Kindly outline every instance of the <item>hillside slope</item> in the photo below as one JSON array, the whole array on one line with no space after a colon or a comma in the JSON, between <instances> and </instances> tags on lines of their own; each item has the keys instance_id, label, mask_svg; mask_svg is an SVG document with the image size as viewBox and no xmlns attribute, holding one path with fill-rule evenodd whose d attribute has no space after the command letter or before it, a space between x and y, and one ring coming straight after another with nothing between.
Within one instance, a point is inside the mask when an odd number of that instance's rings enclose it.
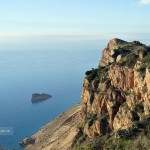
<instances>
[{"instance_id":1,"label":"hillside slope","mask_svg":"<svg viewBox=\"0 0 150 150\"><path fill-rule=\"evenodd\" d=\"M27 138L22 141L21 144L24 145L25 150L65 150L72 149L71 146L72 142L78 131L78 124L80 120L81 105L79 104L77 104L52 121L44 126L36 133L30 137Z\"/></svg>"}]
</instances>

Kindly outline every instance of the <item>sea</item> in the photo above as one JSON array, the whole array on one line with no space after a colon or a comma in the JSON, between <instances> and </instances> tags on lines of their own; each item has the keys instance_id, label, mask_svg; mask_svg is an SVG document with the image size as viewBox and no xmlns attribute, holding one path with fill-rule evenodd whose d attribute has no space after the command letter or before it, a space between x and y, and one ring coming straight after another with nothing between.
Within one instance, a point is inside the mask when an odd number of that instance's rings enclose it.
<instances>
[{"instance_id":1,"label":"sea","mask_svg":"<svg viewBox=\"0 0 150 150\"><path fill-rule=\"evenodd\" d=\"M107 45L105 43L96 41L95 43L90 45L90 41L87 43L72 43L67 47L60 43L59 44L57 49L50 48L44 49L41 48L36 50L36 49L21 50L17 49L9 50L0 50L0 147L2 147L6 150L10 149L21 150L22 148L18 143L25 138L30 136L35 133L44 125L68 109L76 104L81 102L81 94L83 81L85 72L92 69L97 67L101 58L102 49ZM33 93L44 93L51 94L53 97L47 100L36 103L31 103L31 97Z\"/></svg>"}]
</instances>

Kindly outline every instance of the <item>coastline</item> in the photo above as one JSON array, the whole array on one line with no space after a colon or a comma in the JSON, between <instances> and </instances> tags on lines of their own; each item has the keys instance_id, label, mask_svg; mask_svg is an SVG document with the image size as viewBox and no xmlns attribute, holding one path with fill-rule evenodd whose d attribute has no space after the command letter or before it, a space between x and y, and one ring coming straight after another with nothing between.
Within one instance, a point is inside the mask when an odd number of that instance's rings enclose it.
<instances>
[{"instance_id":1,"label":"coastline","mask_svg":"<svg viewBox=\"0 0 150 150\"><path fill-rule=\"evenodd\" d=\"M38 132L31 136L23 140L22 142L24 142L31 139L35 141L35 143L30 144L26 144L25 149L26 150L50 150L48 149L55 150L69 150L71 147L72 142L74 138L78 132L77 125L79 124L81 108L81 104L76 104L76 105L72 107L53 120L42 127Z\"/></svg>"}]
</instances>

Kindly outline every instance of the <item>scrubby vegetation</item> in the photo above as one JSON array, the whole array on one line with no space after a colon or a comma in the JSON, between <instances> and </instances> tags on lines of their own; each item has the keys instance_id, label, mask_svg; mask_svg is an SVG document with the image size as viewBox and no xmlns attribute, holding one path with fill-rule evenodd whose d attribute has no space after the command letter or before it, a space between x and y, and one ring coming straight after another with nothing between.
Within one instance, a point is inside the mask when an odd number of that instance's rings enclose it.
<instances>
[{"instance_id":1,"label":"scrubby vegetation","mask_svg":"<svg viewBox=\"0 0 150 150\"><path fill-rule=\"evenodd\" d=\"M117 64L121 66L128 66L129 68L133 68L135 64L137 61L141 61L144 65L145 63L145 69L148 65L150 69L149 63L150 65L150 49L146 47L146 46L141 43L137 41L132 41L134 42L131 42L124 44L120 47L117 47L119 48L115 50L115 52L114 56L117 57L120 53L122 57L121 59ZM146 70L142 70L140 71L144 71Z\"/></svg>"},{"instance_id":2,"label":"scrubby vegetation","mask_svg":"<svg viewBox=\"0 0 150 150\"><path fill-rule=\"evenodd\" d=\"M115 49L114 52L113 56L115 59L118 55L122 54L120 55L125 56L130 53L130 51L126 49L122 48L117 48L119 49Z\"/></svg>"},{"instance_id":3,"label":"scrubby vegetation","mask_svg":"<svg viewBox=\"0 0 150 150\"><path fill-rule=\"evenodd\" d=\"M87 138L83 140L85 141L79 144L79 143L76 145L74 145L74 149L77 150L131 150L135 149L140 150L149 150L150 144L150 116L146 116L142 121L139 121L133 122L133 124L130 128L122 130L118 130L116 133L108 134L104 135L106 136L97 137L90 139L86 137Z\"/></svg>"},{"instance_id":4,"label":"scrubby vegetation","mask_svg":"<svg viewBox=\"0 0 150 150\"><path fill-rule=\"evenodd\" d=\"M138 69L137 71L139 72L140 76L144 79L146 72L146 65L144 64L142 64Z\"/></svg>"},{"instance_id":5,"label":"scrubby vegetation","mask_svg":"<svg viewBox=\"0 0 150 150\"><path fill-rule=\"evenodd\" d=\"M94 79L102 83L103 83L108 79L107 76L109 66L107 67L100 67L97 69L92 68L92 70L90 71L88 71L84 74L86 74L86 78L89 82L90 84L92 80L93 82Z\"/></svg>"},{"instance_id":6,"label":"scrubby vegetation","mask_svg":"<svg viewBox=\"0 0 150 150\"><path fill-rule=\"evenodd\" d=\"M109 65L108 67L99 67L98 70L98 74L97 78L101 84L102 83L103 83L107 81L108 79L107 77Z\"/></svg>"},{"instance_id":7,"label":"scrubby vegetation","mask_svg":"<svg viewBox=\"0 0 150 150\"><path fill-rule=\"evenodd\" d=\"M86 119L88 123L89 128L90 128L95 120L96 120L97 116L96 114L91 114L89 113L86 115Z\"/></svg>"},{"instance_id":8,"label":"scrubby vegetation","mask_svg":"<svg viewBox=\"0 0 150 150\"><path fill-rule=\"evenodd\" d=\"M144 113L144 108L143 103L140 102L140 103L135 104L134 109L135 112Z\"/></svg>"},{"instance_id":9,"label":"scrubby vegetation","mask_svg":"<svg viewBox=\"0 0 150 150\"><path fill-rule=\"evenodd\" d=\"M97 69L92 68L92 70L90 71L88 71L85 73L87 77L86 77L89 82L91 82L94 78L95 80L95 76L96 77L98 72Z\"/></svg>"},{"instance_id":10,"label":"scrubby vegetation","mask_svg":"<svg viewBox=\"0 0 150 150\"><path fill-rule=\"evenodd\" d=\"M142 89L143 94L145 94L148 90L146 86L145 85Z\"/></svg>"},{"instance_id":11,"label":"scrubby vegetation","mask_svg":"<svg viewBox=\"0 0 150 150\"><path fill-rule=\"evenodd\" d=\"M78 134L76 135L72 143L72 147L76 147L76 145L80 145L81 144L86 140L87 136L87 135L84 134L82 130L82 128L79 128Z\"/></svg>"},{"instance_id":12,"label":"scrubby vegetation","mask_svg":"<svg viewBox=\"0 0 150 150\"><path fill-rule=\"evenodd\" d=\"M136 62L137 62L138 58L139 57L135 54L131 52L130 53L122 58L120 62L118 62L118 65L121 66L126 66L130 68L133 68L134 67Z\"/></svg>"},{"instance_id":13,"label":"scrubby vegetation","mask_svg":"<svg viewBox=\"0 0 150 150\"><path fill-rule=\"evenodd\" d=\"M150 62L150 54L149 53L140 61L143 63L149 64Z\"/></svg>"}]
</instances>

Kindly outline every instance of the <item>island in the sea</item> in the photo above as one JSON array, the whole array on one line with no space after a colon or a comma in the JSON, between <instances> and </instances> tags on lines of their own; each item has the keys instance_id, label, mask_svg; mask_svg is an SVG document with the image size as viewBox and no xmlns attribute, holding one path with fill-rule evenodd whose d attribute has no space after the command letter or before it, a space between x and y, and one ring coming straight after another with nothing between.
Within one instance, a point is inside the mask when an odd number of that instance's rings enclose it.
<instances>
[{"instance_id":1,"label":"island in the sea","mask_svg":"<svg viewBox=\"0 0 150 150\"><path fill-rule=\"evenodd\" d=\"M32 93L31 101L33 102L37 102L41 101L46 100L52 97L50 94L46 94L44 93L40 94L38 93L34 93L33 95Z\"/></svg>"}]
</instances>

